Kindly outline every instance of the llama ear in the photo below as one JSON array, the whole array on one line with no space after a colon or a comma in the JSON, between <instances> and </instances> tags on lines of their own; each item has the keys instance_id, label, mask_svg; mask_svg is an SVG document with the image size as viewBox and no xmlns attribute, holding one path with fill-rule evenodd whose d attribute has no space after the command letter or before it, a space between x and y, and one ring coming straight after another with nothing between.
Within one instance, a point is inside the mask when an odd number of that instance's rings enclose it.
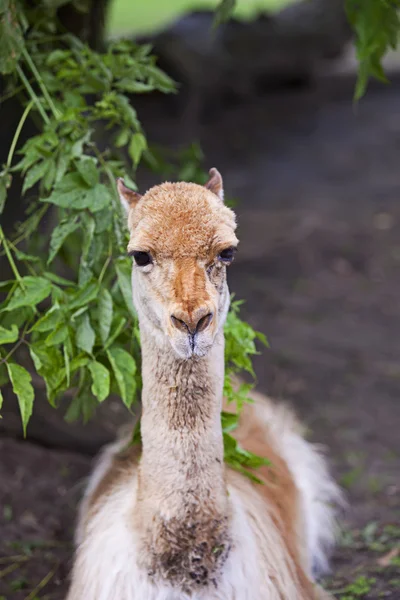
<instances>
[{"instance_id":1,"label":"llama ear","mask_svg":"<svg viewBox=\"0 0 400 600\"><path fill-rule=\"evenodd\" d=\"M216 195L223 201L224 200L224 196L223 183L222 176L216 168L211 168L209 172L210 177L208 181L204 186Z\"/></svg>"},{"instance_id":2,"label":"llama ear","mask_svg":"<svg viewBox=\"0 0 400 600\"><path fill-rule=\"evenodd\" d=\"M129 209L134 208L138 202L142 197L141 195L134 191L128 188L125 184L122 178L117 178L117 187L121 203L128 214Z\"/></svg>"}]
</instances>

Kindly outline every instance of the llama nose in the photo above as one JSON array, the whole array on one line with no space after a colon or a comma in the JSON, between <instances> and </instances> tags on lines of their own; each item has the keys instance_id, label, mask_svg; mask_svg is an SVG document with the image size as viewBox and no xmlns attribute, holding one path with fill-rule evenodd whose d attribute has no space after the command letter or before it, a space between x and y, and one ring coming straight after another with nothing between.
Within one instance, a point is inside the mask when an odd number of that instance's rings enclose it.
<instances>
[{"instance_id":1,"label":"llama nose","mask_svg":"<svg viewBox=\"0 0 400 600\"><path fill-rule=\"evenodd\" d=\"M172 323L177 329L190 334L191 335L195 335L195 334L205 330L209 325L213 318L213 312L208 312L204 315L205 311L198 312L191 318L188 314L184 314L178 313L179 317L176 315L171 315L171 319Z\"/></svg>"}]
</instances>

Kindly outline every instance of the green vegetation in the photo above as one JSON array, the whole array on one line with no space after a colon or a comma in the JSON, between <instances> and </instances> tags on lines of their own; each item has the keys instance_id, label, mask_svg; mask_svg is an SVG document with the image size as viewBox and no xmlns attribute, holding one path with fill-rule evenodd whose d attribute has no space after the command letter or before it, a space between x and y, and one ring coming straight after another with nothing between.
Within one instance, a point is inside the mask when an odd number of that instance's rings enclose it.
<instances>
[{"instance_id":1,"label":"green vegetation","mask_svg":"<svg viewBox=\"0 0 400 600\"><path fill-rule=\"evenodd\" d=\"M176 157L173 164L149 147L137 114L131 103L131 95L156 90L167 94L175 91L174 82L157 68L149 46L139 46L127 41L113 42L102 55L84 45L77 37L59 31L55 3L53 13L48 13L48 2L43 2L41 11L16 14L16 4L10 0L4 6L1 16L2 40L0 69L7 77L8 95L17 94L24 108L6 162L0 174L0 205L4 207L12 178L19 176L23 179L22 193L29 201L29 211L9 240L0 225L0 239L3 254L9 263L13 278L0 284L4 299L0 305L0 383L10 381L19 403L24 433L32 413L35 393L31 378L34 372L44 380L49 403L56 408L61 396L70 388L74 394L66 415L66 420L89 419L98 405L112 393L118 394L130 410L140 393L140 340L136 314L132 303L130 278L131 260L126 254L127 230L115 189L115 178L124 175L133 186L137 166L142 159L160 173L181 179L203 181L205 176L198 163L202 155L194 145ZM238 318L239 305L235 302L227 322L226 394L241 409L251 386L245 385L233 390L229 374L243 370L252 373L251 356L256 352L255 339L263 337ZM228 455L238 465L253 466L261 460L245 454L231 442ZM34 119L39 131L21 147L18 142L28 115ZM39 231L51 213L51 225L43 236ZM108 139L104 149L100 149L96 139ZM226 432L227 442L232 437Z\"/></svg>"},{"instance_id":2,"label":"green vegetation","mask_svg":"<svg viewBox=\"0 0 400 600\"><path fill-rule=\"evenodd\" d=\"M29 207L25 215L18 215L20 222L14 234L7 237L0 225L0 250L10 265L11 279L0 282L0 386L9 381L18 399L24 433L32 413L35 396L32 373L44 380L50 405L57 407L60 397L68 390L75 392L66 415L67 420L89 419L96 407L112 393L117 393L129 410L140 393L140 341L136 315L132 302L130 284L130 260L126 255L127 234L115 188L115 178L124 175L133 187L138 164L143 161L160 175L202 182L201 151L194 145L173 158L149 146L135 108L135 94L145 94L155 90L167 94L176 92L175 83L159 69L148 45L139 46L127 41L115 41L102 53L90 48L76 36L66 32L58 17L59 0L40 0L33 12L28 1L4 0L0 7L0 73L5 82L3 98L15 98L21 105L21 115L6 160L0 171L0 215L4 208L12 179L22 178L22 191ZM396 44L399 26L396 10L400 0L347 0L349 15L357 33L357 45L361 62L357 98L364 91L369 73L382 78L380 60L388 47ZM225 393L240 413L251 386L244 384L237 389L232 386L231 375L243 371L252 374L251 358L256 352L256 338L263 339L240 319L236 302L227 320L226 370ZM265 464L265 460L243 452L229 434L237 423L224 416L226 459L238 468L247 470ZM234 0L222 0L216 18L228 18L235 4ZM37 134L20 144L28 117L35 125ZM72 2L63 0L64 8Z\"/></svg>"},{"instance_id":3,"label":"green vegetation","mask_svg":"<svg viewBox=\"0 0 400 600\"><path fill-rule=\"evenodd\" d=\"M340 596L341 600L357 600L358 598L362 598L371 591L372 588L376 581L376 578L369 578L361 574L354 582L350 584L345 588Z\"/></svg>"}]
</instances>

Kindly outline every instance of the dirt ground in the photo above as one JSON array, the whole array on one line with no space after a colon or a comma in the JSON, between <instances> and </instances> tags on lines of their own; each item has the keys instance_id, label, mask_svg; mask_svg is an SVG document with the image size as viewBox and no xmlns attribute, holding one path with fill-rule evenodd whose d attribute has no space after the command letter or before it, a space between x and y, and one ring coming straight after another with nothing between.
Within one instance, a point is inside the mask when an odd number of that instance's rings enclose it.
<instances>
[{"instance_id":1,"label":"dirt ground","mask_svg":"<svg viewBox=\"0 0 400 600\"><path fill-rule=\"evenodd\" d=\"M310 438L325 447L335 473L348 495L349 508L343 519L341 541L333 557L332 572L324 585L342 600L400 599L400 399L400 167L400 84L394 80L393 86L372 88L356 110L352 105L352 79L323 79L315 88L275 94L217 113L197 130L209 167L217 166L225 176L227 196L241 200L237 205L241 248L230 274L231 290L246 301L243 314L254 326L268 335L271 348L255 359L259 388L277 398L289 400L308 425ZM76 508L92 460L87 454L46 448L37 443L22 442L4 434L0 442L0 600L64 599L72 554L71 542ZM153 140L178 144L183 139L177 121L167 117L159 106L157 113L145 115L145 124Z\"/></svg>"}]
</instances>

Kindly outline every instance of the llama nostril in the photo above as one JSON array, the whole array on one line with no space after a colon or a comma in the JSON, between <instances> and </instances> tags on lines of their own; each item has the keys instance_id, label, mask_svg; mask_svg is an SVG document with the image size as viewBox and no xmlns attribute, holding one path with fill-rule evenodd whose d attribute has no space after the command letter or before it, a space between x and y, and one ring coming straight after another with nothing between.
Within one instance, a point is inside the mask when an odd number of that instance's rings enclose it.
<instances>
[{"instance_id":1,"label":"llama nostril","mask_svg":"<svg viewBox=\"0 0 400 600\"><path fill-rule=\"evenodd\" d=\"M213 313L208 313L208 314L199 319L198 323L197 323L195 332L197 333L205 330L211 322L213 317Z\"/></svg>"},{"instance_id":2,"label":"llama nostril","mask_svg":"<svg viewBox=\"0 0 400 600\"><path fill-rule=\"evenodd\" d=\"M190 319L189 315L184 319L179 318L174 315L171 315L171 321L175 328L185 333L189 333L189 335L193 336L196 334L205 330L211 322L213 318L213 313L210 312L198 319Z\"/></svg>"},{"instance_id":3,"label":"llama nostril","mask_svg":"<svg viewBox=\"0 0 400 600\"><path fill-rule=\"evenodd\" d=\"M189 329L186 323L182 320L178 318L173 315L171 315L171 321L175 328L176 328L184 332L189 332Z\"/></svg>"}]
</instances>

